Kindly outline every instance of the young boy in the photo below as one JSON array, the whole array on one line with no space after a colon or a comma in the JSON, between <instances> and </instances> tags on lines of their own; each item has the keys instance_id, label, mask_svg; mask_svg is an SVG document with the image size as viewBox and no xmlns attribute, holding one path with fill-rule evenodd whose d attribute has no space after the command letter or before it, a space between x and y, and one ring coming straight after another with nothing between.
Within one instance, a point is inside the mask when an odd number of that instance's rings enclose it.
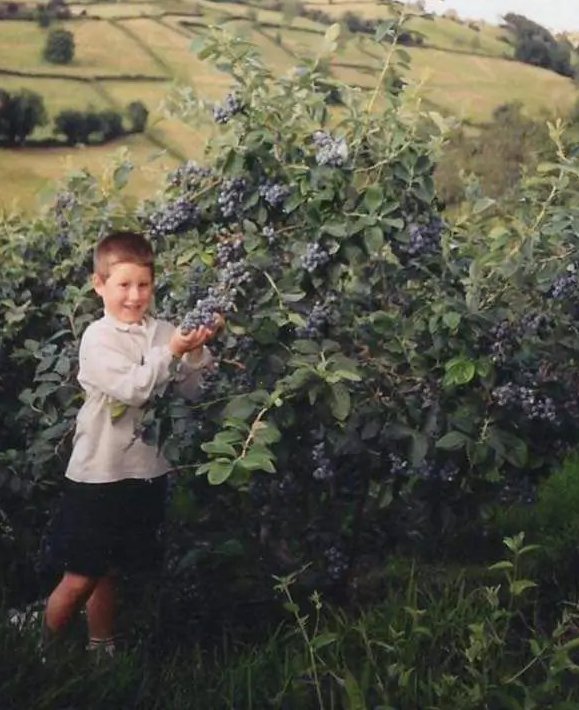
<instances>
[{"instance_id":1,"label":"young boy","mask_svg":"<svg viewBox=\"0 0 579 710\"><path fill-rule=\"evenodd\" d=\"M93 285L104 304L104 317L89 325L80 342L78 380L85 392L85 401L78 414L72 454L67 468L62 510L55 537L56 553L64 569L63 577L46 602L43 634L46 641L59 637L81 606L86 605L90 648L113 653L118 572L130 569L134 562L155 556L158 529L164 518L164 501L168 463L155 447L144 443L136 433L143 407L152 396L166 385L174 371L180 393L190 398L196 395L202 369L210 364L212 356L204 344L215 335L215 330L201 327L184 335L168 322L157 320L148 314L154 287L154 260L151 246L141 234L119 232L102 239L95 248Z\"/></svg>"}]
</instances>

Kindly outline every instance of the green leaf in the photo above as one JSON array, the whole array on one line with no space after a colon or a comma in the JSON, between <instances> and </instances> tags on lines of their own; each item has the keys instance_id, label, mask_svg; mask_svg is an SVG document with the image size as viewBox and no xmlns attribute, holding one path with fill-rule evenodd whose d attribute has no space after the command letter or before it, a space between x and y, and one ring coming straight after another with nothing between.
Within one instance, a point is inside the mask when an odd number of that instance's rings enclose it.
<instances>
[{"instance_id":1,"label":"green leaf","mask_svg":"<svg viewBox=\"0 0 579 710\"><path fill-rule=\"evenodd\" d=\"M503 560L492 565L487 568L491 571L495 571L512 570L514 566L513 563L507 560Z\"/></svg>"},{"instance_id":2,"label":"green leaf","mask_svg":"<svg viewBox=\"0 0 579 710\"><path fill-rule=\"evenodd\" d=\"M328 633L323 633L316 636L312 639L311 644L313 649L317 650L333 643L338 639L338 634L331 632L326 632Z\"/></svg>"},{"instance_id":3,"label":"green leaf","mask_svg":"<svg viewBox=\"0 0 579 710\"><path fill-rule=\"evenodd\" d=\"M538 586L533 580L520 579L512 582L510 586L510 591L513 596L519 596L528 589L533 588Z\"/></svg>"},{"instance_id":4,"label":"green leaf","mask_svg":"<svg viewBox=\"0 0 579 710\"><path fill-rule=\"evenodd\" d=\"M109 404L110 414L111 419L113 422L121 418L125 413L128 409L128 405L122 402L114 401Z\"/></svg>"},{"instance_id":5,"label":"green leaf","mask_svg":"<svg viewBox=\"0 0 579 710\"><path fill-rule=\"evenodd\" d=\"M347 236L347 230L345 222L334 221L323 224L322 231L335 237L343 237Z\"/></svg>"},{"instance_id":6,"label":"green leaf","mask_svg":"<svg viewBox=\"0 0 579 710\"><path fill-rule=\"evenodd\" d=\"M453 331L457 330L461 320L461 315L456 312L448 312L443 315L443 321L448 328Z\"/></svg>"},{"instance_id":7,"label":"green leaf","mask_svg":"<svg viewBox=\"0 0 579 710\"><path fill-rule=\"evenodd\" d=\"M201 444L201 448L204 452L217 455L221 454L233 457L233 458L237 456L237 452L231 444L215 439L212 441Z\"/></svg>"},{"instance_id":8,"label":"green leaf","mask_svg":"<svg viewBox=\"0 0 579 710\"><path fill-rule=\"evenodd\" d=\"M245 469L249 471L253 471L262 470L271 473L275 473L275 467L272 461L273 454L271 452L264 450L266 448L254 446L249 451L243 458L238 459L237 463Z\"/></svg>"},{"instance_id":9,"label":"green leaf","mask_svg":"<svg viewBox=\"0 0 579 710\"><path fill-rule=\"evenodd\" d=\"M350 671L346 670L344 681L344 686L347 697L347 706L348 710L366 710L366 704L364 698L364 694L357 681Z\"/></svg>"},{"instance_id":10,"label":"green leaf","mask_svg":"<svg viewBox=\"0 0 579 710\"><path fill-rule=\"evenodd\" d=\"M528 458L528 453L527 444L521 439L507 431L498 428L494 426L489 428L488 442L490 446L499 456L518 468L522 468L526 465Z\"/></svg>"},{"instance_id":11,"label":"green leaf","mask_svg":"<svg viewBox=\"0 0 579 710\"><path fill-rule=\"evenodd\" d=\"M229 459L217 459L208 463L208 482L212 485L219 485L223 483L228 479L232 472L235 464Z\"/></svg>"},{"instance_id":12,"label":"green leaf","mask_svg":"<svg viewBox=\"0 0 579 710\"><path fill-rule=\"evenodd\" d=\"M281 438L281 433L275 425L269 422L260 422L260 425L256 430L254 437L255 442L263 444L268 444L277 443Z\"/></svg>"},{"instance_id":13,"label":"green leaf","mask_svg":"<svg viewBox=\"0 0 579 710\"><path fill-rule=\"evenodd\" d=\"M282 293L281 298L284 303L293 303L298 302L304 298L306 294L302 291L292 293Z\"/></svg>"},{"instance_id":14,"label":"green leaf","mask_svg":"<svg viewBox=\"0 0 579 710\"><path fill-rule=\"evenodd\" d=\"M115 169L113 173L113 180L115 188L119 190L126 186L128 182L130 175L133 170L133 166L129 161L125 161Z\"/></svg>"},{"instance_id":15,"label":"green leaf","mask_svg":"<svg viewBox=\"0 0 579 710\"><path fill-rule=\"evenodd\" d=\"M458 450L465 447L471 440L468 436L458 431L451 431L440 438L436 443L436 448L444 450Z\"/></svg>"},{"instance_id":16,"label":"green leaf","mask_svg":"<svg viewBox=\"0 0 579 710\"><path fill-rule=\"evenodd\" d=\"M366 228L364 231L364 242L369 255L377 254L381 251L384 244L384 237L382 229L378 226Z\"/></svg>"},{"instance_id":17,"label":"green leaf","mask_svg":"<svg viewBox=\"0 0 579 710\"><path fill-rule=\"evenodd\" d=\"M350 411L351 401L349 391L345 385L341 383L331 385L330 409L337 420L343 421L348 415Z\"/></svg>"},{"instance_id":18,"label":"green leaf","mask_svg":"<svg viewBox=\"0 0 579 710\"><path fill-rule=\"evenodd\" d=\"M368 187L365 192L363 202L369 212L376 212L380 207L384 199L383 188L379 185L375 184Z\"/></svg>"},{"instance_id":19,"label":"green leaf","mask_svg":"<svg viewBox=\"0 0 579 710\"><path fill-rule=\"evenodd\" d=\"M339 38L341 31L341 25L338 23L333 23L326 31L324 37L327 42L335 42Z\"/></svg>"},{"instance_id":20,"label":"green leaf","mask_svg":"<svg viewBox=\"0 0 579 710\"><path fill-rule=\"evenodd\" d=\"M444 379L444 386L455 385L463 385L469 383L474 377L476 373L476 367L475 363L465 358L454 358L454 359L446 363L445 368L446 371Z\"/></svg>"},{"instance_id":21,"label":"green leaf","mask_svg":"<svg viewBox=\"0 0 579 710\"><path fill-rule=\"evenodd\" d=\"M381 42L386 36L393 37L394 35L395 22L391 21L386 21L380 23L376 29L375 33L375 37L376 41Z\"/></svg>"},{"instance_id":22,"label":"green leaf","mask_svg":"<svg viewBox=\"0 0 579 710\"><path fill-rule=\"evenodd\" d=\"M358 382L362 380L361 376L354 372L348 370L341 369L334 371L333 375L336 375L339 379Z\"/></svg>"},{"instance_id":23,"label":"green leaf","mask_svg":"<svg viewBox=\"0 0 579 710\"><path fill-rule=\"evenodd\" d=\"M563 645L561 647L561 651L567 652L575 650L579 647L579 637L577 637L572 639ZM573 632L575 632L574 629Z\"/></svg>"},{"instance_id":24,"label":"green leaf","mask_svg":"<svg viewBox=\"0 0 579 710\"><path fill-rule=\"evenodd\" d=\"M224 410L224 415L227 419L234 418L245 420L256 410L256 404L251 401L246 395L241 395L231 400L226 406Z\"/></svg>"},{"instance_id":25,"label":"green leaf","mask_svg":"<svg viewBox=\"0 0 579 710\"><path fill-rule=\"evenodd\" d=\"M496 202L493 198L483 197L476 201L473 208L474 215L479 214L488 209L496 204Z\"/></svg>"}]
</instances>

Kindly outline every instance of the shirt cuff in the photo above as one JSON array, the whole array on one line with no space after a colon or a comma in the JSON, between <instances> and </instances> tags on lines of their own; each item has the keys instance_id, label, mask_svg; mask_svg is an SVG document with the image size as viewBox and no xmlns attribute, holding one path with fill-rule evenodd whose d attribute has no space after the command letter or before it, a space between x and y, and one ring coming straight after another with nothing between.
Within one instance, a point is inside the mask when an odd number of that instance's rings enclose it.
<instances>
[{"instance_id":1,"label":"shirt cuff","mask_svg":"<svg viewBox=\"0 0 579 710\"><path fill-rule=\"evenodd\" d=\"M205 345L204 347L185 353L181 359L181 363L187 367L188 369L195 370L201 369L207 366L212 360L212 356L210 351Z\"/></svg>"}]
</instances>

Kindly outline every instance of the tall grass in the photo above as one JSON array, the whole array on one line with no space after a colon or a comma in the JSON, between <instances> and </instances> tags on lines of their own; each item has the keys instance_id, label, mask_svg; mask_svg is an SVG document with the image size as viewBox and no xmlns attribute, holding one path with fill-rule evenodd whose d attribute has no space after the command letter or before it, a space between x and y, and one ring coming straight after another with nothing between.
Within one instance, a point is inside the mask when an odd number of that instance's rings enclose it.
<instances>
[{"instance_id":1,"label":"tall grass","mask_svg":"<svg viewBox=\"0 0 579 710\"><path fill-rule=\"evenodd\" d=\"M405 586L391 585L378 605L354 612L328 606L317 592L297 603L297 574L277 579L276 589L289 617L261 641L238 641L234 631L212 636L213 642L194 637L178 648L145 632L136 635L131 647L100 663L83 650L82 634L77 629L67 643L53 649L44 663L37 647L37 631L31 626L19 631L3 621L0 628L0 703L3 710L75 708L141 708L149 710L241 708L249 710L325 708L378 709L451 708L571 708L579 706L578 666L574 657L579 641L574 635L575 605L550 630L533 624L534 583L523 576L525 559L535 552L520 535L507 539L508 555L491 569L496 585L474 584L461 574L425 576L425 569L410 564Z\"/></svg>"}]
</instances>

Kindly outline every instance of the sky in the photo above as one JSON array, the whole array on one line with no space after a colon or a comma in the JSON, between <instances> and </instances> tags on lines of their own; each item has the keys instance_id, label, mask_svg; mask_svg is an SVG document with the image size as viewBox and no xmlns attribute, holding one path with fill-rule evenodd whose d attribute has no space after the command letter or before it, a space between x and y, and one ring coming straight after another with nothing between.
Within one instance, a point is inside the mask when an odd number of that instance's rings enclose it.
<instances>
[{"instance_id":1,"label":"sky","mask_svg":"<svg viewBox=\"0 0 579 710\"><path fill-rule=\"evenodd\" d=\"M484 19L495 24L499 24L501 15L511 12L522 15L552 30L579 32L579 0L425 0L427 10L440 14L449 9L455 9L462 18Z\"/></svg>"}]
</instances>

